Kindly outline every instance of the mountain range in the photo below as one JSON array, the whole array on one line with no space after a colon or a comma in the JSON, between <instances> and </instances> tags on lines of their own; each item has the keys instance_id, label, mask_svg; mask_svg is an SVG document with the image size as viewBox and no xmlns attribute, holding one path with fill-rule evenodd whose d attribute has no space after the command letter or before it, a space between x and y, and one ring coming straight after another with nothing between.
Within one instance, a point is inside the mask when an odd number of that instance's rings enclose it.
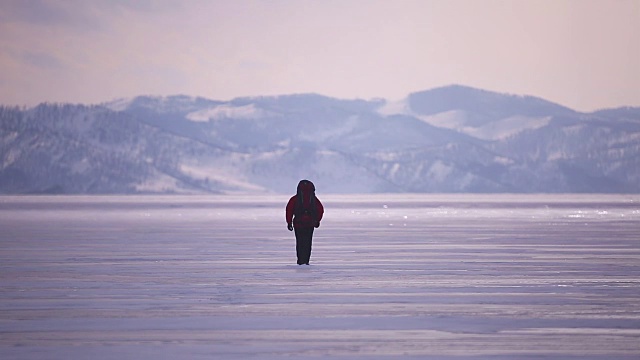
<instances>
[{"instance_id":1,"label":"mountain range","mask_svg":"<svg viewBox=\"0 0 640 360\"><path fill-rule=\"evenodd\" d=\"M143 96L90 105L44 103L31 108L0 106L0 194L15 194L292 193L300 179L312 179L320 193L440 192L513 193L640 193L640 108L626 107L582 113L537 97L505 94L456 85L412 93L399 102L382 99L348 100L313 94L236 98L227 102L186 96L153 97Z\"/></svg>"}]
</instances>

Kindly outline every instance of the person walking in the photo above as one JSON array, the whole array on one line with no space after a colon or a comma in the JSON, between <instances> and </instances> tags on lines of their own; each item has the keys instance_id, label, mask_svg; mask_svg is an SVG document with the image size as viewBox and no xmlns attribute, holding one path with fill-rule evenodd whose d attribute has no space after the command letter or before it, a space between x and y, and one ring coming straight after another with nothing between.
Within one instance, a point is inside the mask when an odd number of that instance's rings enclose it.
<instances>
[{"instance_id":1,"label":"person walking","mask_svg":"<svg viewBox=\"0 0 640 360\"><path fill-rule=\"evenodd\" d=\"M298 185L296 195L291 197L286 206L286 217L287 227L290 232L295 229L297 262L298 265L309 264L312 245L312 240L314 229L319 227L324 213L324 209L322 204L315 194L315 186L310 180L301 180Z\"/></svg>"}]
</instances>

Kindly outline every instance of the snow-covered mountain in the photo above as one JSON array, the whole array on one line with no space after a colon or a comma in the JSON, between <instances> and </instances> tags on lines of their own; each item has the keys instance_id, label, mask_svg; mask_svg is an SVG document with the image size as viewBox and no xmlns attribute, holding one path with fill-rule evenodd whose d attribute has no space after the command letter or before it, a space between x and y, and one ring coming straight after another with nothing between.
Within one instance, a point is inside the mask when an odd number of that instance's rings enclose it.
<instances>
[{"instance_id":1,"label":"snow-covered mountain","mask_svg":"<svg viewBox=\"0 0 640 360\"><path fill-rule=\"evenodd\" d=\"M337 99L314 94L248 98L220 101L183 96L133 98L97 105L42 104L33 108L0 107L0 193L261 193L266 192L291 193L301 178L312 179L321 193L422 192L640 192L640 108L618 108L583 114L539 98L502 94L461 86L450 86L411 94L401 101Z\"/></svg>"}]
</instances>

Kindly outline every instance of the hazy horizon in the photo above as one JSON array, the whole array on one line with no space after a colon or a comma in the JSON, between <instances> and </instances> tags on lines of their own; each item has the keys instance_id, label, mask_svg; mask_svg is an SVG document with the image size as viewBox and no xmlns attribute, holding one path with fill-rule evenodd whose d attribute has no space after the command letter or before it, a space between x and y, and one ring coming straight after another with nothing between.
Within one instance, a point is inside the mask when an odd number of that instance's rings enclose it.
<instances>
[{"instance_id":1,"label":"hazy horizon","mask_svg":"<svg viewBox=\"0 0 640 360\"><path fill-rule=\"evenodd\" d=\"M0 104L31 106L44 102L93 104L141 95L164 96L181 94L226 101L238 97L315 93L337 98L360 99L382 98L396 100L415 92L453 84L458 84L503 93L535 96L584 112L605 108L640 105L640 0L480 1L457 0L403 1L357 0L335 1L175 1L171 0L153 1L27 1L7 0L0 4Z\"/></svg>"},{"instance_id":2,"label":"hazy horizon","mask_svg":"<svg viewBox=\"0 0 640 360\"><path fill-rule=\"evenodd\" d=\"M24 104L8 104L0 103L0 106L14 106L30 108L45 104L63 104L82 105L89 106L93 105L114 104L122 102L128 102L134 99L141 97L166 99L174 97L181 97L183 96L196 99L197 98L215 101L231 101L239 99L246 99L266 97L294 96L315 95L342 100L356 100L373 101L381 99L389 102L390 106L396 103L404 102L411 94L443 88L458 86L472 88L481 91L485 91L510 96L535 97L560 105L579 112L587 113L610 109L621 108L640 108L640 105L636 106L623 104L617 106L598 108L586 111L581 111L570 107L551 99L539 97L531 94L520 94L505 92L498 92L488 89L473 87L462 84L451 84L427 89L417 90L415 92L407 93L405 97L398 99L385 98L381 97L360 98L356 97L350 98L340 98L312 91L308 92L288 93L264 95L240 96L228 99L222 99L202 96L200 95L191 95L180 93L171 93L159 95L149 94L140 94L127 97L119 97L93 102L74 102L52 101L44 101L30 105Z\"/></svg>"}]
</instances>

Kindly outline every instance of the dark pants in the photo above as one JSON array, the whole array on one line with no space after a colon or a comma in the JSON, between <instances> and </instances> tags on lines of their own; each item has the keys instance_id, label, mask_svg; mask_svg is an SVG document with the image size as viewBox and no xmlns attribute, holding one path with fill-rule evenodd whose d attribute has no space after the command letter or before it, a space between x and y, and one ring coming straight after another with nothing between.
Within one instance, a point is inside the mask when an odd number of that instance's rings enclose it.
<instances>
[{"instance_id":1,"label":"dark pants","mask_svg":"<svg viewBox=\"0 0 640 360\"><path fill-rule=\"evenodd\" d=\"M311 253L312 243L312 238L314 229L313 227L307 228L306 227L300 228L295 227L297 263L299 265L310 263L309 262Z\"/></svg>"}]
</instances>

